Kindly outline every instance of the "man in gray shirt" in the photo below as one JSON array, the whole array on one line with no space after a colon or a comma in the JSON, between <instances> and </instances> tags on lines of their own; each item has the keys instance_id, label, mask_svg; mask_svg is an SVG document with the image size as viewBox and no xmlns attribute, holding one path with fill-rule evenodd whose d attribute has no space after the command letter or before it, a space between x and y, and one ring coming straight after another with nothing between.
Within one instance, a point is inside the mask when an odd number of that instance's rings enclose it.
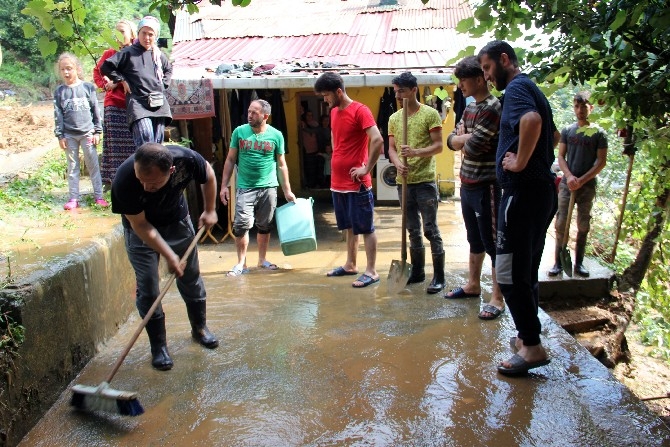
<instances>
[{"instance_id":1,"label":"man in gray shirt","mask_svg":"<svg viewBox=\"0 0 670 447\"><path fill-rule=\"evenodd\" d=\"M596 176L605 167L608 147L607 138L603 130L589 122L588 118L594 106L589 102L590 96L589 92L578 92L573 99L573 106L577 122L563 129L561 133L557 159L564 176L559 186L558 209L555 220L556 240L555 265L547 272L548 276L558 276L562 270L559 254L565 242L563 239L571 193L574 193L577 207L577 233L575 253L574 273L583 277L589 277L589 272L583 265L587 236L590 229L591 211L596 192Z\"/></svg>"}]
</instances>

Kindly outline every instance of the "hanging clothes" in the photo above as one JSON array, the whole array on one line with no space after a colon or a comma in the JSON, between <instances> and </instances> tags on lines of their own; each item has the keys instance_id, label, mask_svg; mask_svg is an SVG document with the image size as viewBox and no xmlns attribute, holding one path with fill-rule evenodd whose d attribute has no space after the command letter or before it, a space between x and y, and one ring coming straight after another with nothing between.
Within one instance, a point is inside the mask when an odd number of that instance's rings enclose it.
<instances>
[{"instance_id":1,"label":"hanging clothes","mask_svg":"<svg viewBox=\"0 0 670 447\"><path fill-rule=\"evenodd\" d=\"M232 93L228 90L220 90L221 98L221 109L228 112L217 116L222 116L221 131L222 139L223 141L224 155L223 159L225 159L225 155L229 147L231 137L232 133L231 124L231 116L229 104L229 98Z\"/></svg>"},{"instance_id":2,"label":"hanging clothes","mask_svg":"<svg viewBox=\"0 0 670 447\"><path fill-rule=\"evenodd\" d=\"M269 122L273 127L277 129L283 134L285 142L288 142L288 136L286 118L281 92L279 89L257 90L258 98L266 100L271 106L271 114ZM289 147L286 143L285 147L285 153L289 154Z\"/></svg>"},{"instance_id":3,"label":"hanging clothes","mask_svg":"<svg viewBox=\"0 0 670 447\"><path fill-rule=\"evenodd\" d=\"M391 115L397 111L397 105L393 88L389 87L385 87L384 93L380 99L380 105L377 120L377 124L384 141L384 156L388 159L389 144L388 127L388 122Z\"/></svg>"},{"instance_id":4,"label":"hanging clothes","mask_svg":"<svg viewBox=\"0 0 670 447\"><path fill-rule=\"evenodd\" d=\"M246 123L246 110L248 109L243 109L238 92L238 90L232 89L231 92L229 105L230 109L230 120L231 128L234 129L240 125Z\"/></svg>"},{"instance_id":5,"label":"hanging clothes","mask_svg":"<svg viewBox=\"0 0 670 447\"><path fill-rule=\"evenodd\" d=\"M455 123L459 123L462 116L466 106L465 99L462 92L460 88L456 88L454 91L454 101L453 108L455 115Z\"/></svg>"},{"instance_id":6,"label":"hanging clothes","mask_svg":"<svg viewBox=\"0 0 670 447\"><path fill-rule=\"evenodd\" d=\"M252 99L255 95L255 91L248 89L239 89L238 91L240 102L241 109L242 113L242 119L239 125L248 123L247 117L247 113Z\"/></svg>"}]
</instances>

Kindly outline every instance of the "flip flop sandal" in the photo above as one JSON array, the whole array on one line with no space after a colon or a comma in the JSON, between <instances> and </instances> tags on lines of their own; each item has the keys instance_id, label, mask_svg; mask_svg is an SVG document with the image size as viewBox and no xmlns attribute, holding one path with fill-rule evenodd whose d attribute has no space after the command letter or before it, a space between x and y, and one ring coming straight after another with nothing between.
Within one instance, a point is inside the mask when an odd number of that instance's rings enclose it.
<instances>
[{"instance_id":1,"label":"flip flop sandal","mask_svg":"<svg viewBox=\"0 0 670 447\"><path fill-rule=\"evenodd\" d=\"M550 358L534 362L528 362L522 357L515 353L507 362L511 365L509 368L502 365L503 364L498 365L497 369L501 374L506 375L520 375L528 373L528 370L544 366L550 363Z\"/></svg>"},{"instance_id":2,"label":"flip flop sandal","mask_svg":"<svg viewBox=\"0 0 670 447\"><path fill-rule=\"evenodd\" d=\"M326 274L326 276L331 277L338 277L340 276L355 275L359 273L356 271L353 272L347 271L341 266L340 266L331 271Z\"/></svg>"},{"instance_id":3,"label":"flip flop sandal","mask_svg":"<svg viewBox=\"0 0 670 447\"><path fill-rule=\"evenodd\" d=\"M249 270L241 265L235 265L227 274L227 276L233 277L248 273L249 273Z\"/></svg>"},{"instance_id":4,"label":"flip flop sandal","mask_svg":"<svg viewBox=\"0 0 670 447\"><path fill-rule=\"evenodd\" d=\"M361 276L357 278L357 281L361 283L361 285L357 285L352 283L352 287L357 288L361 288L366 287L372 284L380 282L380 278L373 279L373 278L366 274L362 274Z\"/></svg>"},{"instance_id":5,"label":"flip flop sandal","mask_svg":"<svg viewBox=\"0 0 670 447\"><path fill-rule=\"evenodd\" d=\"M278 270L278 266L276 264L270 263L270 262L266 260L259 266L260 268L268 270Z\"/></svg>"},{"instance_id":6,"label":"flip flop sandal","mask_svg":"<svg viewBox=\"0 0 670 447\"><path fill-rule=\"evenodd\" d=\"M458 287L458 288L453 289L449 292L447 292L444 296L445 299L457 299L475 297L479 297L480 293L477 294L465 292L463 288L462 287Z\"/></svg>"},{"instance_id":7,"label":"flip flop sandal","mask_svg":"<svg viewBox=\"0 0 670 447\"><path fill-rule=\"evenodd\" d=\"M491 320L495 319L501 315L505 310L505 308L501 309L497 308L497 307L490 304L487 304L482 307L482 309L478 315L478 318L485 320ZM484 315L484 313L488 313L492 315Z\"/></svg>"}]
</instances>

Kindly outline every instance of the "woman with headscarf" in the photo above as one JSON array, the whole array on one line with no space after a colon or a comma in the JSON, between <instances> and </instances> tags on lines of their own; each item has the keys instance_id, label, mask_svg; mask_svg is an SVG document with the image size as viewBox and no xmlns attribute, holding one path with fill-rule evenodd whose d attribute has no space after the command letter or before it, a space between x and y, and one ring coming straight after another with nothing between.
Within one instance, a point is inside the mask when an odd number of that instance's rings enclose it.
<instances>
[{"instance_id":1,"label":"woman with headscarf","mask_svg":"<svg viewBox=\"0 0 670 447\"><path fill-rule=\"evenodd\" d=\"M138 37L133 44L121 50L103 62L100 68L101 72L114 82L122 84L126 93L127 119L137 149L146 142L153 142L162 143L163 139L165 126L171 122L172 117L169 105L165 97L164 92L169 86L172 73L172 67L166 55L160 51L157 42L160 29L160 22L154 16L146 16L140 20L138 27Z\"/></svg>"},{"instance_id":2,"label":"woman with headscarf","mask_svg":"<svg viewBox=\"0 0 670 447\"><path fill-rule=\"evenodd\" d=\"M117 53L117 49L111 48L104 52L93 71L93 78L97 87L105 91L103 127L103 144L101 170L102 183L106 187L110 186L119 165L127 158L135 152L136 147L131 133L127 123L126 104L126 96L123 86L114 82L100 72L100 68L104 61ZM131 45L136 38L135 27L129 20L119 20L115 27L118 32L117 40L119 44L119 50Z\"/></svg>"}]
</instances>

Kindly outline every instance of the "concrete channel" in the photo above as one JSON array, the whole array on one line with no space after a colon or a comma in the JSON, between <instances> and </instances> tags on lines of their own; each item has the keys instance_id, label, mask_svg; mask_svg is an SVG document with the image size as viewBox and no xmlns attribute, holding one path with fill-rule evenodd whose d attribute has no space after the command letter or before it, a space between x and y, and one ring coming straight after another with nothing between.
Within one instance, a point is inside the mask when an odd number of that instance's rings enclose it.
<instances>
[{"instance_id":1,"label":"concrete channel","mask_svg":"<svg viewBox=\"0 0 670 447\"><path fill-rule=\"evenodd\" d=\"M27 372L16 371L11 393L23 395L23 416L34 413L31 431L6 433L8 445L33 446L567 446L670 446L670 430L621 383L543 311L543 340L552 358L551 363L522 378L501 377L494 366L512 354L509 339L516 334L508 311L495 321L479 321L477 311L490 293L489 265L482 298L451 300L425 293L426 284L417 284L394 296L387 293L386 279L391 261L399 258L400 219L397 207L377 207L378 263L381 283L361 290L350 287L354 277L326 278L325 273L345 261L345 244L327 204L315 207L317 251L284 257L274 236L268 258L281 267L276 272L254 268L257 258L253 237L249 253L250 273L234 278L225 275L235 262L235 248L230 238L216 245L210 239L199 246L201 267L208 291L208 321L222 343L215 351L204 350L192 341L183 303L174 286L165 297L169 348L176 365L172 371L160 372L151 369L148 341L142 334L112 383L114 389L138 391L146 413L136 419L103 413L75 412L69 405L69 384L100 384L139 323L132 304L132 278L117 225L104 243L93 243L88 251L74 255L72 274L57 273L40 284L35 296L27 295L22 313L27 335L19 356L33 360ZM448 284L455 287L466 279L468 252L458 202L448 201L440 206L440 224L447 252ZM607 271L590 281L576 284L577 293L595 293L608 286ZM556 298L571 293L568 281L542 282L541 290ZM365 257L361 246L359 265L364 265Z\"/></svg>"}]
</instances>

